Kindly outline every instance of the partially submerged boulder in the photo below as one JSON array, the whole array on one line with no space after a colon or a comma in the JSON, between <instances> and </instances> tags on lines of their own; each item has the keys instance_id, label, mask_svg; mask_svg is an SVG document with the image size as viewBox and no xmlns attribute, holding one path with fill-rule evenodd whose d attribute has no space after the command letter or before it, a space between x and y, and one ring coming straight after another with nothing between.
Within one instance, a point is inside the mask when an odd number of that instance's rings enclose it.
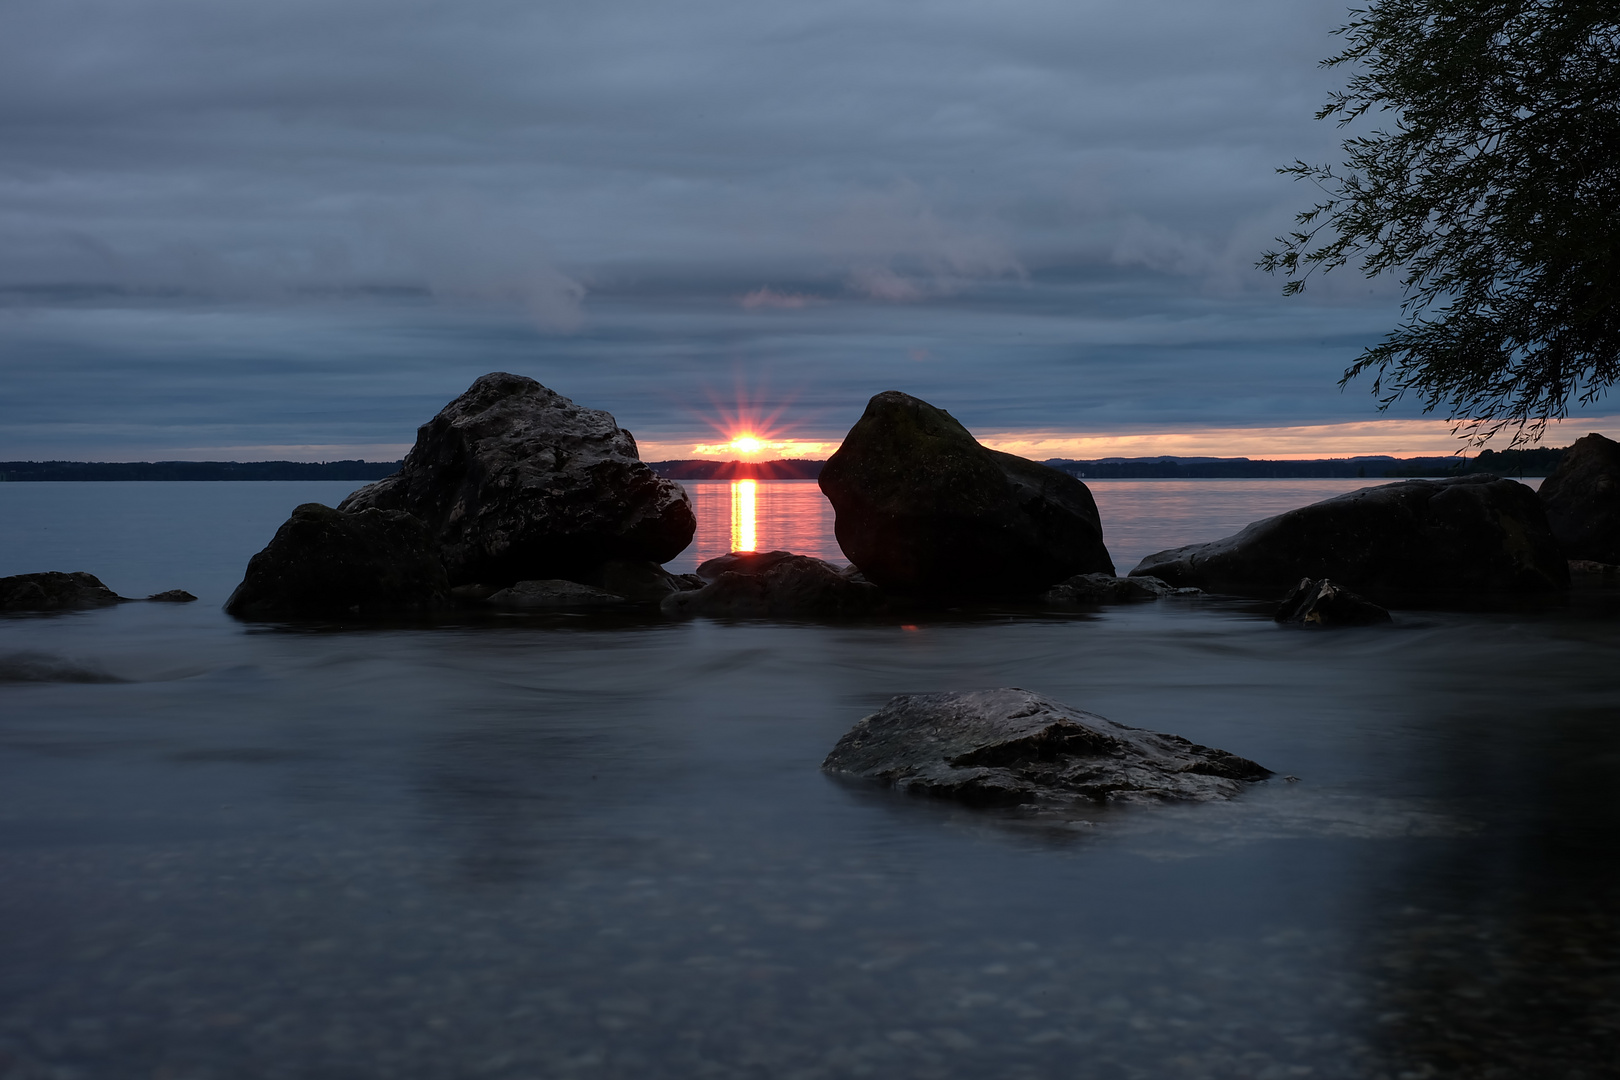
<instances>
[{"instance_id":1,"label":"partially submerged boulder","mask_svg":"<svg viewBox=\"0 0 1620 1080\"><path fill-rule=\"evenodd\" d=\"M1274 616L1276 622L1326 627L1371 625L1391 622L1391 615L1386 609L1326 578L1316 580L1304 578L1280 602Z\"/></svg>"},{"instance_id":2,"label":"partially submerged boulder","mask_svg":"<svg viewBox=\"0 0 1620 1080\"><path fill-rule=\"evenodd\" d=\"M822 764L823 770L876 780L905 791L994 804L1047 804L1226 799L1241 792L1245 782L1263 779L1271 772L1250 760L1174 736L1132 728L1017 687L981 691L897 695L882 710L859 721L837 744Z\"/></svg>"},{"instance_id":3,"label":"partially submerged boulder","mask_svg":"<svg viewBox=\"0 0 1620 1080\"><path fill-rule=\"evenodd\" d=\"M97 577L85 572L51 572L16 575L0 578L0 612L40 612L87 609L117 604L124 599L105 586Z\"/></svg>"},{"instance_id":4,"label":"partially submerged boulder","mask_svg":"<svg viewBox=\"0 0 1620 1080\"><path fill-rule=\"evenodd\" d=\"M1343 586L1382 597L1469 592L1553 592L1569 585L1568 567L1533 490L1516 481L1480 474L1439 480L1413 480L1362 489L1251 524L1232 537L1151 554L1130 572L1132 577L1151 575L1173 585L1252 595L1278 595L1305 578L1330 578Z\"/></svg>"},{"instance_id":5,"label":"partially submerged boulder","mask_svg":"<svg viewBox=\"0 0 1620 1080\"><path fill-rule=\"evenodd\" d=\"M422 610L435 607L447 601L449 586L436 544L421 521L402 511L373 509L348 514L314 502L298 506L265 548L250 559L245 576L225 605L226 612L243 619L367 616Z\"/></svg>"},{"instance_id":6,"label":"partially submerged boulder","mask_svg":"<svg viewBox=\"0 0 1620 1080\"><path fill-rule=\"evenodd\" d=\"M195 602L198 598L184 589L173 589L150 595L145 598L148 602L169 603L186 603Z\"/></svg>"},{"instance_id":7,"label":"partially submerged boulder","mask_svg":"<svg viewBox=\"0 0 1620 1080\"><path fill-rule=\"evenodd\" d=\"M1113 573L1095 503L1086 485L1067 473L980 445L950 414L912 396L892 390L872 397L863 415L822 469L818 483L836 510L835 533L841 549L873 584L886 591L919 596L972 597L1034 596L1073 575L1094 572Z\"/></svg>"},{"instance_id":8,"label":"partially submerged boulder","mask_svg":"<svg viewBox=\"0 0 1620 1080\"><path fill-rule=\"evenodd\" d=\"M882 593L852 568L842 569L817 558L775 551L765 558L731 560L731 565L739 568L712 574L713 568L708 562L699 568L699 577L711 576L701 589L670 594L661 604L661 611L677 617L708 616L740 618L843 617L865 615L877 610L885 602Z\"/></svg>"},{"instance_id":9,"label":"partially submerged boulder","mask_svg":"<svg viewBox=\"0 0 1620 1080\"><path fill-rule=\"evenodd\" d=\"M687 492L677 482L660 477L640 460L634 439L606 412L584 408L529 378L503 373L484 374L421 429L399 472L352 493L338 508L347 512L372 508L405 511L419 518L442 546L446 569L453 585L482 582L498 586L521 580L590 577L605 562L618 560L663 563L679 554L692 540L696 521Z\"/></svg>"},{"instance_id":10,"label":"partially submerged boulder","mask_svg":"<svg viewBox=\"0 0 1620 1080\"><path fill-rule=\"evenodd\" d=\"M1568 448L1554 472L1544 480L1538 491L1550 527L1568 559L1620 565L1620 444L1594 432L1578 440Z\"/></svg>"},{"instance_id":11,"label":"partially submerged boulder","mask_svg":"<svg viewBox=\"0 0 1620 1080\"><path fill-rule=\"evenodd\" d=\"M542 579L518 582L489 596L486 603L493 607L511 610L538 610L561 611L584 610L627 606L631 602L623 596L590 586L562 579Z\"/></svg>"},{"instance_id":12,"label":"partially submerged boulder","mask_svg":"<svg viewBox=\"0 0 1620 1080\"><path fill-rule=\"evenodd\" d=\"M1177 588L1153 576L1119 577L1111 574L1094 573L1075 576L1054 586L1043 595L1042 600L1048 607L1085 606L1155 600L1170 596L1188 597L1205 595L1201 589L1190 587Z\"/></svg>"}]
</instances>

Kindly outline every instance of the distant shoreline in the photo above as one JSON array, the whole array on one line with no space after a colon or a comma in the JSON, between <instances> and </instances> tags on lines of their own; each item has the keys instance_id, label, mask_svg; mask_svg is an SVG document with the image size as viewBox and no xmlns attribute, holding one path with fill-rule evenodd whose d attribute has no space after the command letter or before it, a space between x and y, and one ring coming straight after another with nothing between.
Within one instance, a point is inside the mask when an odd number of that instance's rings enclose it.
<instances>
[{"instance_id":1,"label":"distant shoreline","mask_svg":"<svg viewBox=\"0 0 1620 1080\"><path fill-rule=\"evenodd\" d=\"M1093 460L1051 459L1044 463L1082 479L1364 478L1368 480L1487 472L1516 477L1545 477L1555 469L1564 452L1564 447L1500 451L1484 450L1471 459L1448 456L1398 458L1387 456L1317 459L1192 458L1188 457L1112 458ZM23 461L0 462L0 482L125 481L290 481L294 480L373 481L397 472L402 462L370 462L361 459L326 462L228 462L206 461L121 462ZM823 460L789 459L755 462L688 459L646 463L659 475L676 480L811 480L819 478Z\"/></svg>"}]
</instances>

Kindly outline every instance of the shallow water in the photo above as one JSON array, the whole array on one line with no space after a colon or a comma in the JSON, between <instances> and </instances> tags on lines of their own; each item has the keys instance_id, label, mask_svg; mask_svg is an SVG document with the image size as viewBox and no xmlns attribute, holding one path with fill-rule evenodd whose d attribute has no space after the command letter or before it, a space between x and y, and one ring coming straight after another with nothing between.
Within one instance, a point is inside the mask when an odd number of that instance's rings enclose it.
<instances>
[{"instance_id":1,"label":"shallow water","mask_svg":"<svg viewBox=\"0 0 1620 1080\"><path fill-rule=\"evenodd\" d=\"M1395 626L1317 635L1278 627L1240 603L1162 602L1065 617L1026 612L835 625L562 618L403 629L281 630L237 624L217 611L244 561L317 485L76 485L0 485L0 571L90 568L126 595L186 586L205 601L0 620L0 1070L2 1077L1556 1077L1620 1075L1620 806L1612 796L1620 754L1620 611L1602 598L1521 613L1398 614ZM1121 809L1057 827L836 782L816 768L843 730L896 692L1021 684L1122 722L1176 733L1256 759L1279 774L1230 805ZM1159 487L1134 496L1145 519L1211 539L1240 498L1198 483L1176 499ZM1134 544L1110 483L1093 484L1122 565ZM6 676L46 665L70 682Z\"/></svg>"}]
</instances>

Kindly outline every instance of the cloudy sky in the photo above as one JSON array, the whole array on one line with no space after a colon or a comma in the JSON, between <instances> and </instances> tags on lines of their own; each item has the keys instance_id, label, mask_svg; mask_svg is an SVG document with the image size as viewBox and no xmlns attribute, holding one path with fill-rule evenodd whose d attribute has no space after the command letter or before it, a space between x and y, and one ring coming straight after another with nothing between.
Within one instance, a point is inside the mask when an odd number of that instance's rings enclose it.
<instances>
[{"instance_id":1,"label":"cloudy sky","mask_svg":"<svg viewBox=\"0 0 1620 1080\"><path fill-rule=\"evenodd\" d=\"M1272 171L1296 158L1328 160L1341 133L1310 118L1338 77L1318 68L1346 6L1321 0L892 2L290 0L254 5L201 0L7 0L0 37L0 458L397 457L420 423L485 370L526 373L583 404L612 411L652 458L686 456L740 413L771 418L778 437L835 443L873 392L901 388L949 409L985 439L1033 454L1422 452L1452 447L1444 427L1408 408L1379 423L1366 387L1335 388L1344 365L1393 323L1395 287L1341 272L1291 300L1252 264L1311 194ZM1583 416L1575 426L1610 431L1612 418Z\"/></svg>"}]
</instances>

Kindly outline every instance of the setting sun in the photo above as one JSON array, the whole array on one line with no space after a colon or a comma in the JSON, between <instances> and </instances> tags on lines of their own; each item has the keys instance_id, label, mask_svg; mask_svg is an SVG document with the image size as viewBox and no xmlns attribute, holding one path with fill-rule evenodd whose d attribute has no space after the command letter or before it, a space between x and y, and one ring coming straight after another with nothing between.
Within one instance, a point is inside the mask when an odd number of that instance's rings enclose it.
<instances>
[{"instance_id":1,"label":"setting sun","mask_svg":"<svg viewBox=\"0 0 1620 1080\"><path fill-rule=\"evenodd\" d=\"M766 447L766 443L762 440L750 433L743 433L734 437L730 443L730 447L741 453L750 454L758 452Z\"/></svg>"}]
</instances>

